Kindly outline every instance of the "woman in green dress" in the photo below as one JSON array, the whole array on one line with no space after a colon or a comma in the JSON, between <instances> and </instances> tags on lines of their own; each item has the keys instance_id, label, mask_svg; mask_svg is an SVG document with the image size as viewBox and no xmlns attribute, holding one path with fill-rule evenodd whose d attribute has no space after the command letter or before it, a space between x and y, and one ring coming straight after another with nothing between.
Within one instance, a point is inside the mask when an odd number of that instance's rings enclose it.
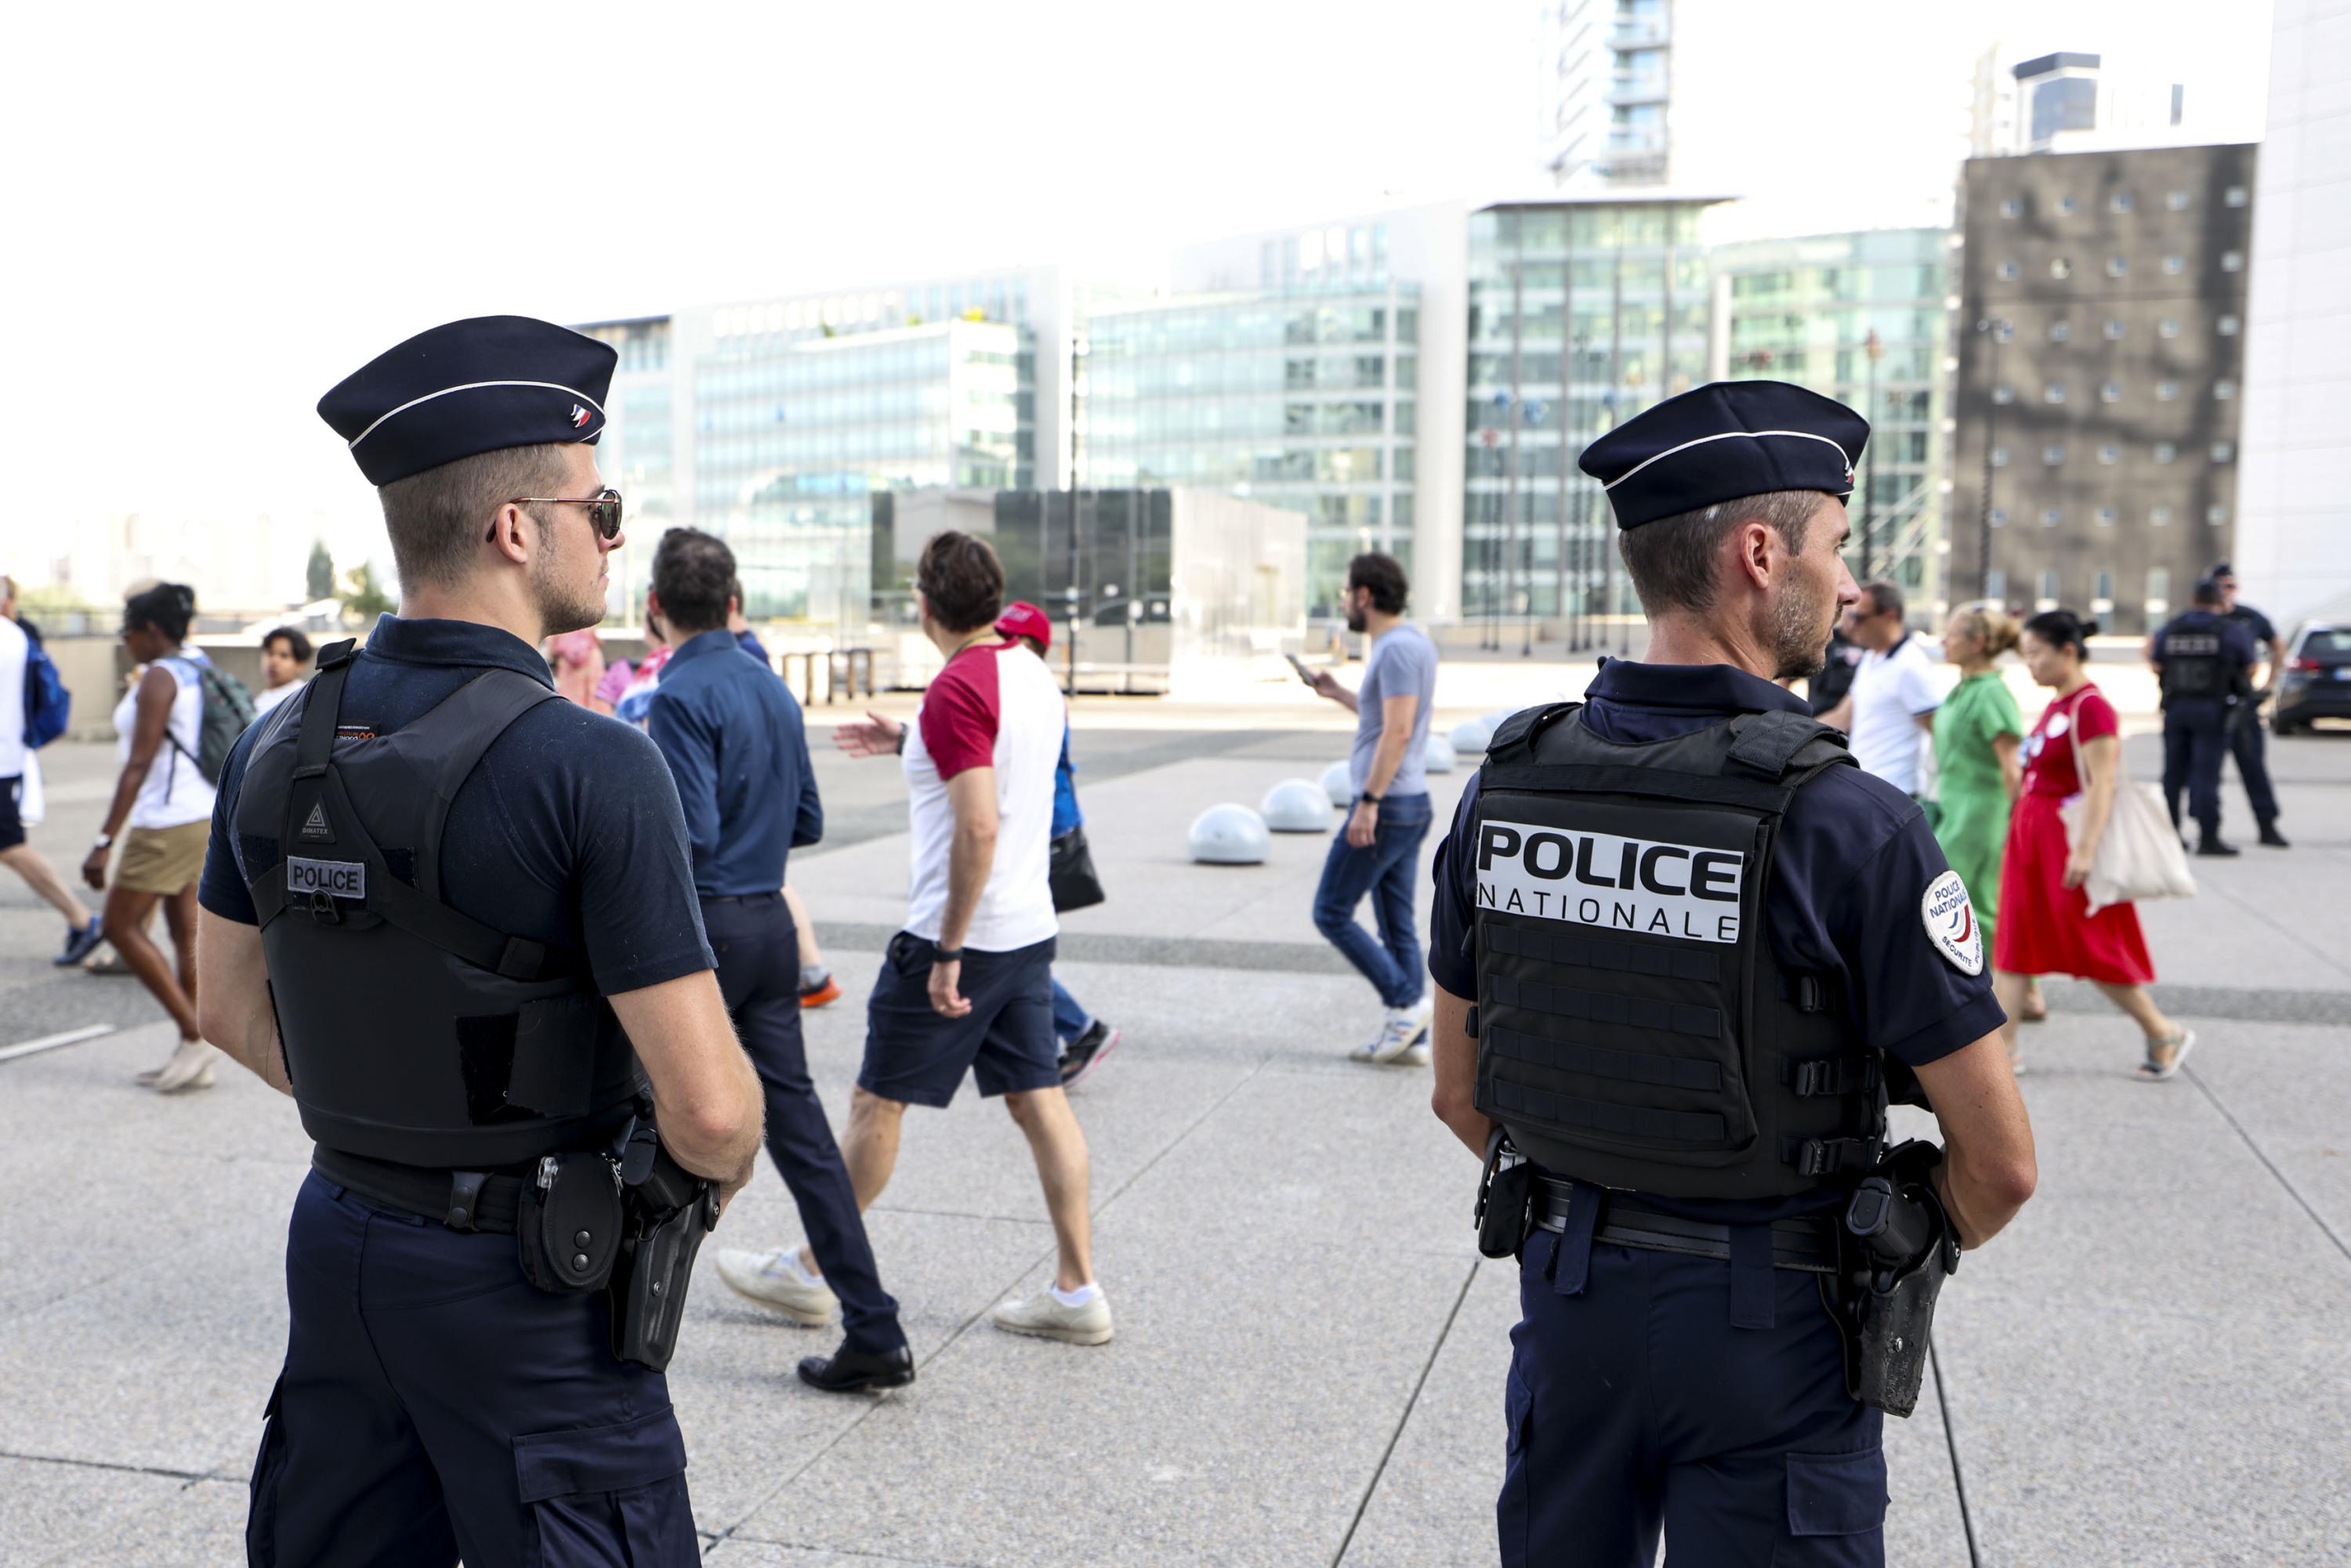
<instances>
[{"instance_id":1,"label":"woman in green dress","mask_svg":"<svg viewBox=\"0 0 2351 1568\"><path fill-rule=\"evenodd\" d=\"M2022 785L2021 745L2023 728L2018 706L1994 665L2000 656L2018 644L2019 623L1997 605L1976 605L1953 612L1941 639L1948 660L1959 667L1960 680L1934 715L1933 737L1939 777L1939 819L1934 830L1947 858L1967 889L1989 954L1998 911L2001 855L2008 833L2011 805ZM2037 990L2027 998L2025 1019L2035 1021L2046 1012Z\"/></svg>"}]
</instances>

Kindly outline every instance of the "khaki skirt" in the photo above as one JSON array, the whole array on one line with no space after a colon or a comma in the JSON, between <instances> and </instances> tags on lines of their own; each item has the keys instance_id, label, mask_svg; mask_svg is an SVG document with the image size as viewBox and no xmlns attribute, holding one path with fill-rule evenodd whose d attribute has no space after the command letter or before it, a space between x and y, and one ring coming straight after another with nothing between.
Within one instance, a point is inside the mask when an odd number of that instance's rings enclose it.
<instances>
[{"instance_id":1,"label":"khaki skirt","mask_svg":"<svg viewBox=\"0 0 2351 1568\"><path fill-rule=\"evenodd\" d=\"M114 884L128 890L172 896L197 883L202 873L210 831L209 821L201 820L165 829L133 828L126 834L114 877Z\"/></svg>"}]
</instances>

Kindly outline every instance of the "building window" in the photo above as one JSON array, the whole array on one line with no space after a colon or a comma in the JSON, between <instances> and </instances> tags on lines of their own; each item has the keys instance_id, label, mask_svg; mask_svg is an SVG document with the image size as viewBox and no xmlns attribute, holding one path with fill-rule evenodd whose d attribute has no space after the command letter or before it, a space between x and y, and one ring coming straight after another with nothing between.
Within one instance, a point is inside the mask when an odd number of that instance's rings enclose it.
<instances>
[{"instance_id":1,"label":"building window","mask_svg":"<svg viewBox=\"0 0 2351 1568\"><path fill-rule=\"evenodd\" d=\"M2109 204L2110 211L2116 214L2124 214L2131 212L2134 204L2132 195L2126 192L2116 192L2110 196Z\"/></svg>"},{"instance_id":2,"label":"building window","mask_svg":"<svg viewBox=\"0 0 2351 1568\"><path fill-rule=\"evenodd\" d=\"M2064 404L2066 400L2065 385L2061 382L2051 382L2044 387L2044 402L2051 404Z\"/></svg>"},{"instance_id":3,"label":"building window","mask_svg":"<svg viewBox=\"0 0 2351 1568\"><path fill-rule=\"evenodd\" d=\"M2235 398L2238 384L2232 380L2221 379L2216 381L2213 385L2213 394L2216 400L2226 401Z\"/></svg>"},{"instance_id":4,"label":"building window","mask_svg":"<svg viewBox=\"0 0 2351 1568\"><path fill-rule=\"evenodd\" d=\"M2244 257L2242 252L2231 250L2222 253L2220 259L2220 267L2223 271L2232 273L2241 271L2244 264Z\"/></svg>"},{"instance_id":5,"label":"building window","mask_svg":"<svg viewBox=\"0 0 2351 1568\"><path fill-rule=\"evenodd\" d=\"M2016 197L2010 197L2002 200L2000 205L2000 214L2002 218L2013 219L2021 215L2022 205L2021 199Z\"/></svg>"},{"instance_id":6,"label":"building window","mask_svg":"<svg viewBox=\"0 0 2351 1568\"><path fill-rule=\"evenodd\" d=\"M2186 191L2175 190L2168 193L2165 203L2170 211L2179 212L2187 210L2190 204L2190 193Z\"/></svg>"},{"instance_id":7,"label":"building window","mask_svg":"<svg viewBox=\"0 0 2351 1568\"><path fill-rule=\"evenodd\" d=\"M2043 601L2054 604L2060 599L2060 580L2057 570L2050 567L2040 573L2040 596Z\"/></svg>"},{"instance_id":8,"label":"building window","mask_svg":"<svg viewBox=\"0 0 2351 1568\"><path fill-rule=\"evenodd\" d=\"M2113 574L2111 570L2100 570L2095 576L2094 599L2111 602L2113 595Z\"/></svg>"},{"instance_id":9,"label":"building window","mask_svg":"<svg viewBox=\"0 0 2351 1568\"><path fill-rule=\"evenodd\" d=\"M2222 504L2215 503L2208 507L2207 520L2209 525L2218 527L2225 524L2228 517L2227 507Z\"/></svg>"},{"instance_id":10,"label":"building window","mask_svg":"<svg viewBox=\"0 0 2351 1568\"><path fill-rule=\"evenodd\" d=\"M2169 506L2158 504L2150 508L2148 520L2151 527L2168 527L2172 519L2172 510Z\"/></svg>"},{"instance_id":11,"label":"building window","mask_svg":"<svg viewBox=\"0 0 2351 1568\"><path fill-rule=\"evenodd\" d=\"M1987 598L1996 601L2004 600L2006 589L2004 570L1991 569L1985 573L1984 592Z\"/></svg>"},{"instance_id":12,"label":"building window","mask_svg":"<svg viewBox=\"0 0 2351 1568\"><path fill-rule=\"evenodd\" d=\"M2070 340L2070 323L2061 319L2051 322L2047 329L2048 340L2053 342L2064 342Z\"/></svg>"},{"instance_id":13,"label":"building window","mask_svg":"<svg viewBox=\"0 0 2351 1568\"><path fill-rule=\"evenodd\" d=\"M2124 392L2121 384L2115 382L2108 382L2102 384L2100 394L2102 402L2108 403L2119 402Z\"/></svg>"},{"instance_id":14,"label":"building window","mask_svg":"<svg viewBox=\"0 0 2351 1568\"><path fill-rule=\"evenodd\" d=\"M2158 568L2149 570L2147 576L2147 597L2152 604L2168 604L2169 586L2169 573L2168 569Z\"/></svg>"},{"instance_id":15,"label":"building window","mask_svg":"<svg viewBox=\"0 0 2351 1568\"><path fill-rule=\"evenodd\" d=\"M1996 468L2007 466L2011 459L2007 446L1994 445L1991 449L1990 455L1991 465Z\"/></svg>"},{"instance_id":16,"label":"building window","mask_svg":"<svg viewBox=\"0 0 2351 1568\"><path fill-rule=\"evenodd\" d=\"M2053 278L2062 280L2070 277L2072 268L2070 259L2063 256L2051 259L2050 273Z\"/></svg>"},{"instance_id":17,"label":"building window","mask_svg":"<svg viewBox=\"0 0 2351 1568\"><path fill-rule=\"evenodd\" d=\"M2043 448L2043 465L2052 466L2062 465L2064 459L2064 446L2061 444L2050 444Z\"/></svg>"},{"instance_id":18,"label":"building window","mask_svg":"<svg viewBox=\"0 0 2351 1568\"><path fill-rule=\"evenodd\" d=\"M2053 506L2044 508L2040 516L2043 526L2052 528L2058 526L2063 521L2063 512L2061 507Z\"/></svg>"},{"instance_id":19,"label":"building window","mask_svg":"<svg viewBox=\"0 0 2351 1568\"><path fill-rule=\"evenodd\" d=\"M2175 339L2180 335L2180 323L2175 319L2164 319L2158 322L2158 329L2159 337L2165 339Z\"/></svg>"},{"instance_id":20,"label":"building window","mask_svg":"<svg viewBox=\"0 0 2351 1568\"><path fill-rule=\"evenodd\" d=\"M2060 196L2058 203L2058 210L2064 214L2072 214L2076 209L2076 200L2072 194Z\"/></svg>"},{"instance_id":21,"label":"building window","mask_svg":"<svg viewBox=\"0 0 2351 1568\"><path fill-rule=\"evenodd\" d=\"M2100 526L2109 527L2114 526L2116 521L2116 508L2112 506L2102 506L2097 512L2097 521Z\"/></svg>"},{"instance_id":22,"label":"building window","mask_svg":"<svg viewBox=\"0 0 2351 1568\"><path fill-rule=\"evenodd\" d=\"M2015 391L2012 385L2008 383L1998 383L1992 390L1992 400L1996 404L2008 405L2014 402Z\"/></svg>"},{"instance_id":23,"label":"building window","mask_svg":"<svg viewBox=\"0 0 2351 1568\"><path fill-rule=\"evenodd\" d=\"M2152 449L2153 460L2158 464L2169 464L2175 460L2177 454L2176 444L2170 442L2158 442Z\"/></svg>"},{"instance_id":24,"label":"building window","mask_svg":"<svg viewBox=\"0 0 2351 1568\"><path fill-rule=\"evenodd\" d=\"M2005 508L1995 507L1989 513L1989 521L1993 528L2004 527L2008 520L2008 514Z\"/></svg>"},{"instance_id":25,"label":"building window","mask_svg":"<svg viewBox=\"0 0 2351 1568\"><path fill-rule=\"evenodd\" d=\"M2176 255L2167 255L2162 261L2162 270L2166 276L2181 276L2185 270L2185 257Z\"/></svg>"},{"instance_id":26,"label":"building window","mask_svg":"<svg viewBox=\"0 0 2351 1568\"><path fill-rule=\"evenodd\" d=\"M2210 460L2215 464L2227 464L2233 460L2233 445L2231 442L2214 442L2210 448Z\"/></svg>"},{"instance_id":27,"label":"building window","mask_svg":"<svg viewBox=\"0 0 2351 1568\"><path fill-rule=\"evenodd\" d=\"M2120 278L2127 274L2127 262L2125 256L2117 255L2109 257L2105 265L2106 275L2112 278Z\"/></svg>"},{"instance_id":28,"label":"building window","mask_svg":"<svg viewBox=\"0 0 2351 1568\"><path fill-rule=\"evenodd\" d=\"M2219 318L2216 322L2216 330L2219 336L2232 337L2239 334L2241 328L2240 319L2232 315L2225 315Z\"/></svg>"},{"instance_id":29,"label":"building window","mask_svg":"<svg viewBox=\"0 0 2351 1568\"><path fill-rule=\"evenodd\" d=\"M2098 458L2102 465L2112 465L2119 463L2120 450L2119 445L2113 444L2105 444L2099 448Z\"/></svg>"},{"instance_id":30,"label":"building window","mask_svg":"<svg viewBox=\"0 0 2351 1568\"><path fill-rule=\"evenodd\" d=\"M2224 205L2232 208L2241 208L2248 204L2249 193L2246 187L2240 185L2227 187L2224 193Z\"/></svg>"},{"instance_id":31,"label":"building window","mask_svg":"<svg viewBox=\"0 0 2351 1568\"><path fill-rule=\"evenodd\" d=\"M2004 281L2015 280L2019 275L2019 265L2012 261L2004 261L1998 264L1996 271L1999 279Z\"/></svg>"},{"instance_id":32,"label":"building window","mask_svg":"<svg viewBox=\"0 0 2351 1568\"><path fill-rule=\"evenodd\" d=\"M2104 337L2109 340L2119 340L2125 337L2125 324L2120 319L2107 319L2104 324Z\"/></svg>"},{"instance_id":33,"label":"building window","mask_svg":"<svg viewBox=\"0 0 2351 1568\"><path fill-rule=\"evenodd\" d=\"M2175 401L2179 394L2179 382L2166 380L2158 382L2156 394L2158 400L2164 402Z\"/></svg>"}]
</instances>

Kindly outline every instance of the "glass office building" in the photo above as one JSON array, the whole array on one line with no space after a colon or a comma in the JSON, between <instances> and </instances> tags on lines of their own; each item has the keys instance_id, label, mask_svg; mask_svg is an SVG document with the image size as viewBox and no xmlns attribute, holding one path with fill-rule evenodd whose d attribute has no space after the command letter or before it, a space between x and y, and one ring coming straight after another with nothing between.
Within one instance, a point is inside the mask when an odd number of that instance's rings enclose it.
<instances>
[{"instance_id":1,"label":"glass office building","mask_svg":"<svg viewBox=\"0 0 2351 1568\"><path fill-rule=\"evenodd\" d=\"M1371 280L1382 266L1369 227L1362 229L1360 266L1331 270L1331 283L1097 306L1088 316L1080 468L1090 487L1180 486L1219 490L1299 513L1307 517L1306 609L1316 616L1335 613L1347 561L1364 549L1383 549L1413 569L1420 300L1413 285Z\"/></svg>"},{"instance_id":2,"label":"glass office building","mask_svg":"<svg viewBox=\"0 0 2351 1568\"><path fill-rule=\"evenodd\" d=\"M1697 234L1703 199L1602 200L1499 204L1471 214L1468 239L1468 356L1463 521L1462 604L1465 620L1496 615L1573 618L1637 611L1618 565L1604 492L1574 466L1582 449L1615 423L1706 380L1711 311L1708 264Z\"/></svg>"},{"instance_id":3,"label":"glass office building","mask_svg":"<svg viewBox=\"0 0 2351 1568\"><path fill-rule=\"evenodd\" d=\"M1712 254L1720 293L1720 360L1715 372L1723 379L1772 379L1799 384L1844 402L1871 421L1872 434L1848 507L1855 538L1848 553L1856 575L1891 577L1918 603L1941 601L1949 379L1942 368L1951 342L1952 235L1942 227L1871 231L1721 246Z\"/></svg>"}]
</instances>

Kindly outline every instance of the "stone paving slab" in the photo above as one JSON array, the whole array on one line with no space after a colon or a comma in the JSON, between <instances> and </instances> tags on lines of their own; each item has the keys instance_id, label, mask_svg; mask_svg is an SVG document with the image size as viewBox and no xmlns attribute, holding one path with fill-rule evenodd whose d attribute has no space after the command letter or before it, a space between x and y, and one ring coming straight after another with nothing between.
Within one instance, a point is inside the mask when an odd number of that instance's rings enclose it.
<instances>
[{"instance_id":1,"label":"stone paving slab","mask_svg":"<svg viewBox=\"0 0 2351 1568\"><path fill-rule=\"evenodd\" d=\"M159 1506L188 1487L185 1478L0 1457L0 1563L43 1563L63 1560L57 1554L71 1542L99 1534L118 1521Z\"/></svg>"},{"instance_id":2,"label":"stone paving slab","mask_svg":"<svg viewBox=\"0 0 2351 1568\"><path fill-rule=\"evenodd\" d=\"M95 1568L99 1565L194 1564L220 1565L244 1563L248 1489L243 1477L229 1480L211 1479L178 1486L152 1504L121 1515L52 1560L59 1567Z\"/></svg>"}]
</instances>

